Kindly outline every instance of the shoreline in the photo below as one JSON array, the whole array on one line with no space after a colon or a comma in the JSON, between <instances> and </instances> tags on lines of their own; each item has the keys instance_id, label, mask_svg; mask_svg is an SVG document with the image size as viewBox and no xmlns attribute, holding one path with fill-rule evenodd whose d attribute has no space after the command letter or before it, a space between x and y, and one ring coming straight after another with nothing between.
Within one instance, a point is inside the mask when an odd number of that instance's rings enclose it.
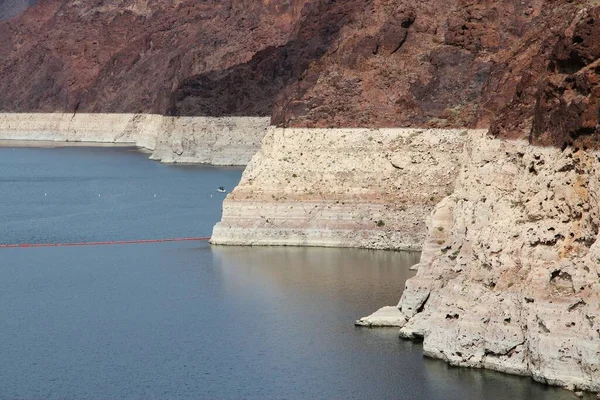
<instances>
[{"instance_id":1,"label":"shoreline","mask_svg":"<svg viewBox=\"0 0 600 400\"><path fill-rule=\"evenodd\" d=\"M234 165L241 166L246 165L258 150L269 126L270 118L260 117L173 117L151 114L103 114L27 113L0 113L0 140L12 146L17 145L27 147L51 147L119 145L141 148L150 153L150 159L169 164L191 164Z\"/></svg>"},{"instance_id":2,"label":"shoreline","mask_svg":"<svg viewBox=\"0 0 600 400\"><path fill-rule=\"evenodd\" d=\"M134 143L120 143L91 141L61 141L39 140L4 139L0 139L0 148L52 148L75 147L105 147L109 148L113 147L118 148L127 148L136 149L142 152L149 154L152 152L145 148L139 146Z\"/></svg>"}]
</instances>

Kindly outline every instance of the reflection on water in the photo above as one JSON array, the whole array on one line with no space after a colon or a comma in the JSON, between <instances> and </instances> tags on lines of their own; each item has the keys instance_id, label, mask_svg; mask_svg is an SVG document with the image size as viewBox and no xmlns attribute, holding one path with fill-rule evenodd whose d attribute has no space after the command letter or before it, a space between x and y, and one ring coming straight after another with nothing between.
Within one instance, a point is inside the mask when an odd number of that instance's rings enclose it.
<instances>
[{"instance_id":1,"label":"reflection on water","mask_svg":"<svg viewBox=\"0 0 600 400\"><path fill-rule=\"evenodd\" d=\"M252 291L258 288L282 292L287 296L294 295L299 299L306 298L311 301L314 294L327 297L332 301L352 302L356 308L353 314L354 319L361 317L355 312L370 313L384 304L395 305L398 301L406 280L415 274L407 268L418 262L420 254L415 252L396 252L350 249L275 247L221 247L215 247L213 251L220 262L226 281L240 290Z\"/></svg>"},{"instance_id":2,"label":"reflection on water","mask_svg":"<svg viewBox=\"0 0 600 400\"><path fill-rule=\"evenodd\" d=\"M379 329L351 328L352 321L384 305L397 304L406 280L415 274L407 268L418 262L420 254L413 252L392 252L352 249L253 247L216 247L212 250L222 270L225 287L245 301L269 310L267 314L273 329L264 338L271 338L271 332L279 332L278 325L294 326L288 339L301 342L308 336L316 335L307 346L314 351L334 351L341 365L355 367L358 374L350 379L353 383L360 382L385 398L418 399L571 399L572 393L535 383L530 378L512 376L489 370L477 370L452 367L442 361L423 358L421 344L400 340L396 329ZM273 333L276 343L280 338L278 333ZM352 393L361 393L360 389L354 388Z\"/></svg>"}]
</instances>

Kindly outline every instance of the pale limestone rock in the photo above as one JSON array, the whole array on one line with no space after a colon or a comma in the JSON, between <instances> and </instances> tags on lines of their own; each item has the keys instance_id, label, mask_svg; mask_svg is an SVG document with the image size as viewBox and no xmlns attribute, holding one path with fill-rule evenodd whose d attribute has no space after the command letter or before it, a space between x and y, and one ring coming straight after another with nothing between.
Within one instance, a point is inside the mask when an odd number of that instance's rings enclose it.
<instances>
[{"instance_id":1,"label":"pale limestone rock","mask_svg":"<svg viewBox=\"0 0 600 400\"><path fill-rule=\"evenodd\" d=\"M240 183L224 202L222 221L215 226L212 237L212 244L245 245L281 245L304 246L353 247L385 249L419 250L425 235L424 215L428 214L435 203L453 191L453 185L459 169L458 162L466 137L466 130L367 129L296 129L270 128L261 148L246 169Z\"/></svg>"},{"instance_id":2,"label":"pale limestone rock","mask_svg":"<svg viewBox=\"0 0 600 400\"><path fill-rule=\"evenodd\" d=\"M600 391L600 244L598 240L600 186L598 152L569 149L538 148L522 142L503 141L470 132L454 193L437 205L428 220L428 232L417 276L408 280L398 307L407 320L400 332L406 338L423 337L424 353L458 366L480 367L533 377L537 381L581 390Z\"/></svg>"},{"instance_id":3,"label":"pale limestone rock","mask_svg":"<svg viewBox=\"0 0 600 400\"><path fill-rule=\"evenodd\" d=\"M361 318L360 320L356 321L355 325L359 326L374 327L400 327L404 325L406 321L405 317L396 306L388 306L380 309L374 313L366 317Z\"/></svg>"},{"instance_id":4,"label":"pale limestone rock","mask_svg":"<svg viewBox=\"0 0 600 400\"><path fill-rule=\"evenodd\" d=\"M245 117L212 118L206 117L168 117L159 115L139 114L91 114L79 113L75 114L53 113L0 113L0 140L64 143L87 143L91 145L105 143L128 144L152 151L151 159L169 163L207 163L217 165L246 165L257 151L269 125L269 118Z\"/></svg>"},{"instance_id":5,"label":"pale limestone rock","mask_svg":"<svg viewBox=\"0 0 600 400\"><path fill-rule=\"evenodd\" d=\"M270 118L256 117L163 117L161 128L151 159L167 163L202 163L216 165L247 165L255 153L260 149L261 143L267 131L270 122Z\"/></svg>"}]
</instances>

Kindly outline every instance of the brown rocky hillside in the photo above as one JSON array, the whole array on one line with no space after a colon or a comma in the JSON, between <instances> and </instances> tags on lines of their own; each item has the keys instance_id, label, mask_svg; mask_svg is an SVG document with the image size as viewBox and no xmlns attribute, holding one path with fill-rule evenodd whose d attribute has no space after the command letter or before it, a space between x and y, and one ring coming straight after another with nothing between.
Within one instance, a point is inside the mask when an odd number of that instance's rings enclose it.
<instances>
[{"instance_id":1,"label":"brown rocky hillside","mask_svg":"<svg viewBox=\"0 0 600 400\"><path fill-rule=\"evenodd\" d=\"M491 127L494 133L507 137L529 137L536 142L557 145L579 141L591 145L598 130L599 10L594 1L542 0L428 0L225 0L118 0L96 1L40 0L20 16L0 23L0 92L0 111L150 112L177 115L271 115L275 124L322 127L337 126L372 126Z\"/></svg>"}]
</instances>

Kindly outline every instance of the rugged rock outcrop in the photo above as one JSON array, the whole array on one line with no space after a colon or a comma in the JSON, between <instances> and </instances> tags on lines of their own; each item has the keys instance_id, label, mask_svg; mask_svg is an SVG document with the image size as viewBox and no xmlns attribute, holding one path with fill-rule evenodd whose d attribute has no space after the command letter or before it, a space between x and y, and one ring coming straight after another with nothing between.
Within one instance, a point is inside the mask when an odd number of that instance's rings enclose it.
<instances>
[{"instance_id":1,"label":"rugged rock outcrop","mask_svg":"<svg viewBox=\"0 0 600 400\"><path fill-rule=\"evenodd\" d=\"M296 245L419 250L425 235L425 217L439 200L453 191L453 184L458 171L458 161L466 136L466 130L368 129L332 129L272 128L265 138L262 147L245 170L240 183L224 202L222 221L215 226L211 240L212 244L249 245Z\"/></svg>"},{"instance_id":2,"label":"rugged rock outcrop","mask_svg":"<svg viewBox=\"0 0 600 400\"><path fill-rule=\"evenodd\" d=\"M539 382L600 392L600 268L598 178L600 164L597 152L570 148L563 150L533 146L523 141L504 141L472 133L466 145L461 171L457 179L455 192L437 205L428 221L428 231L417 277L408 280L398 307L401 315L391 314L393 325L401 325L401 335L408 338L423 338L424 353L458 366L490 368L515 374L529 375ZM377 318L371 318L372 322L382 324Z\"/></svg>"},{"instance_id":3,"label":"rugged rock outcrop","mask_svg":"<svg viewBox=\"0 0 600 400\"><path fill-rule=\"evenodd\" d=\"M496 136L506 138L524 138L535 144L556 146L560 148L570 145L598 148L598 142L600 106L598 102L600 91L600 7L593 2L574 2L569 7L547 7L539 21L520 43L511 50L506 62L497 64L482 100L482 109L496 110L491 132Z\"/></svg>"},{"instance_id":4,"label":"rugged rock outcrop","mask_svg":"<svg viewBox=\"0 0 600 400\"><path fill-rule=\"evenodd\" d=\"M3 44L0 48L0 89L4 94L0 100L0 110L18 112L71 112L166 113L171 93L187 77L204 72L222 70L249 60L257 51L289 41L306 0L233 1L159 0L123 0L99 1L41 0L19 17L0 23L0 34Z\"/></svg>"},{"instance_id":5,"label":"rugged rock outcrop","mask_svg":"<svg viewBox=\"0 0 600 400\"><path fill-rule=\"evenodd\" d=\"M486 127L499 115L498 134L528 136L539 80L544 78L550 54L562 36L568 39L572 20L585 8L596 9L589 1L539 0L480 1L462 0L416 2L412 0L341 0L199 1L116 0L98 3L94 1L41 0L19 17L1 23L0 79L0 110L22 112L30 111L168 113L172 115L214 116L272 116L274 124L303 127Z\"/></svg>"},{"instance_id":6,"label":"rugged rock outcrop","mask_svg":"<svg viewBox=\"0 0 600 400\"><path fill-rule=\"evenodd\" d=\"M262 117L163 117L151 159L167 163L199 163L215 165L247 165L261 147L262 140L267 133L270 118Z\"/></svg>"},{"instance_id":7,"label":"rugged rock outcrop","mask_svg":"<svg viewBox=\"0 0 600 400\"><path fill-rule=\"evenodd\" d=\"M207 163L215 165L246 165L258 150L269 125L269 119L257 117L229 117L219 118L197 117L167 117L149 114L69 114L53 113L49 114L37 113L0 113L0 140L26 141L32 144L43 142L68 143L109 143L134 145L151 151L151 159L167 163Z\"/></svg>"},{"instance_id":8,"label":"rugged rock outcrop","mask_svg":"<svg viewBox=\"0 0 600 400\"><path fill-rule=\"evenodd\" d=\"M389 308L365 323L381 324L392 317L405 337L423 337L425 353L456 365L491 368L531 376L542 382L599 391L599 331L598 159L600 56L600 6L592 0L429 0L266 0L260 1L130 0L92 1L42 0L19 16L0 23L0 111L61 111L69 114L37 114L8 132L12 139L49 138L132 142L155 150L155 158L172 162L200 159L215 163L235 157L228 153L234 147L247 158L264 133L263 120L202 119L133 115L117 117L108 133L85 112L123 112L216 117L270 116L274 124L295 129L271 129L238 188L226 199L223 220L215 229L212 242L234 244L282 244L415 249L425 242L418 276L408 282L397 312ZM314 131L301 128L370 127L462 128L456 131L362 129ZM480 132L459 135L465 127L488 128L493 136L514 142L493 139ZM4 17L26 3L5 1ZM432 210L427 235L423 219ZM448 196L460 168L456 190Z\"/></svg>"}]
</instances>

